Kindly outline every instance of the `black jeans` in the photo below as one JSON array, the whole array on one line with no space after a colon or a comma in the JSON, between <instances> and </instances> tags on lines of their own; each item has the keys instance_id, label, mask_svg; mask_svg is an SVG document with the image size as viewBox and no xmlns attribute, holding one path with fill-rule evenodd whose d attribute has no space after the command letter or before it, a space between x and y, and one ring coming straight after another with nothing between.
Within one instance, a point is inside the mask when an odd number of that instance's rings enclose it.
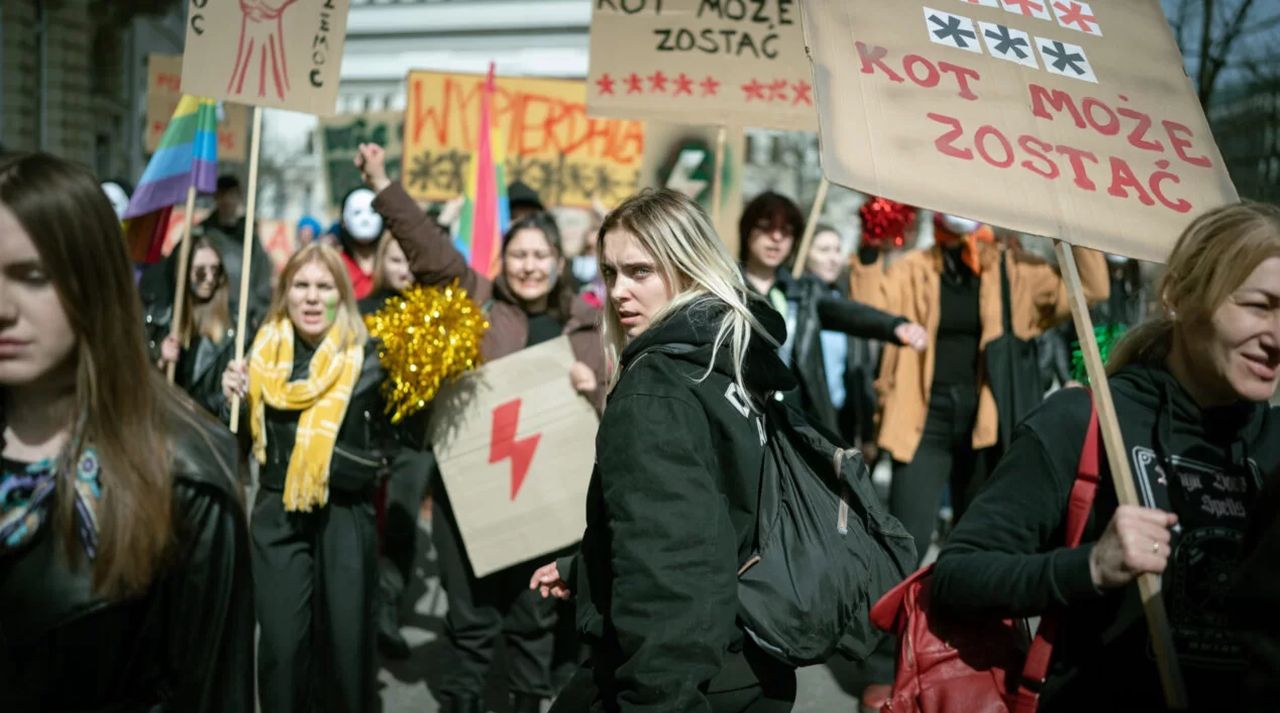
<instances>
[{"instance_id":1,"label":"black jeans","mask_svg":"<svg viewBox=\"0 0 1280 713\"><path fill-rule=\"evenodd\" d=\"M531 562L507 568L480 578L475 576L465 553L455 517L445 487L436 487L434 499L432 529L442 584L445 588L448 608L445 621L448 669L442 677L441 694L454 697L483 696L485 682L498 640L502 637L506 646L507 688L509 692L529 694L547 698L552 695L551 670L555 616L554 599L544 600L527 585L539 563Z\"/></svg>"},{"instance_id":2,"label":"black jeans","mask_svg":"<svg viewBox=\"0 0 1280 713\"><path fill-rule=\"evenodd\" d=\"M983 465L985 458L971 447L977 408L977 389L971 385L960 386L935 384L931 393L926 421L918 448L913 459L908 464L894 458L892 483L890 490L890 513L901 521L914 538L918 554L918 562L923 560L929 548L944 490L949 483L954 519L958 519L973 495L971 485L976 484L975 472Z\"/></svg>"},{"instance_id":3,"label":"black jeans","mask_svg":"<svg viewBox=\"0 0 1280 713\"><path fill-rule=\"evenodd\" d=\"M748 640L743 651L727 653L721 671L709 682L706 695L712 713L791 713L796 695L796 682L794 670L778 662ZM588 665L579 669L557 697L549 713L588 713L594 710L609 712L617 711L617 702L608 696L602 696L594 678L594 670Z\"/></svg>"},{"instance_id":4,"label":"black jeans","mask_svg":"<svg viewBox=\"0 0 1280 713\"><path fill-rule=\"evenodd\" d=\"M391 474L387 482L385 519L382 554L380 561L380 588L385 602L398 608L403 592L412 576L417 556L418 520L423 500L437 467L433 454L429 451L419 451L405 448L396 452L391 463Z\"/></svg>"},{"instance_id":5,"label":"black jeans","mask_svg":"<svg viewBox=\"0 0 1280 713\"><path fill-rule=\"evenodd\" d=\"M260 710L264 713L310 713L314 710L357 713L374 709L376 675L372 619L376 576L376 527L371 493L350 494L331 489L329 504L309 513L285 512L280 491L262 487L258 492L250 526L255 603L260 630L258 662Z\"/></svg>"}]
</instances>

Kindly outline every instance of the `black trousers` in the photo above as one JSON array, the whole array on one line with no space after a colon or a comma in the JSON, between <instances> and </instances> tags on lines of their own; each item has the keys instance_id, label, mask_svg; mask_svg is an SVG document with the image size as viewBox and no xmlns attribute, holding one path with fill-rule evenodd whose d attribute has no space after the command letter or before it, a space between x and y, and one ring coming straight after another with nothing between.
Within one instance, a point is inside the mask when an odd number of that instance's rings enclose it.
<instances>
[{"instance_id":1,"label":"black trousers","mask_svg":"<svg viewBox=\"0 0 1280 713\"><path fill-rule=\"evenodd\" d=\"M506 645L507 691L549 698L552 694L551 663L554 648L555 600L542 598L527 586L539 563L531 562L517 565L477 579L466 556L453 511L444 487L437 487L433 503L433 541L437 551L441 582L445 589L448 609L445 621L449 668L442 677L441 692L444 696L482 696L496 645L501 637Z\"/></svg>"},{"instance_id":2,"label":"black trousers","mask_svg":"<svg viewBox=\"0 0 1280 713\"><path fill-rule=\"evenodd\" d=\"M783 665L762 651L748 640L743 651L729 653L721 670L708 685L706 696L712 713L791 713L796 695L796 680L794 670ZM617 711L617 703L609 696L602 696L595 682L593 671L589 664L578 670L556 699L549 713L588 713L592 711Z\"/></svg>"},{"instance_id":3,"label":"black trousers","mask_svg":"<svg viewBox=\"0 0 1280 713\"><path fill-rule=\"evenodd\" d=\"M891 514L901 521L914 538L919 560L923 560L928 550L945 490L949 484L954 518L958 520L964 508L973 496L973 486L981 479L974 474L986 462L981 453L971 447L977 409L977 393L975 385L945 386L935 384L931 394L926 421L920 442L913 459L908 464L894 459L889 505Z\"/></svg>"},{"instance_id":4,"label":"black trousers","mask_svg":"<svg viewBox=\"0 0 1280 713\"><path fill-rule=\"evenodd\" d=\"M417 555L418 520L423 500L436 471L436 461L432 452L400 449L392 459L386 491L386 504L381 556L379 562L379 586L385 602L394 607L398 606L403 593L412 577Z\"/></svg>"},{"instance_id":5,"label":"black trousers","mask_svg":"<svg viewBox=\"0 0 1280 713\"><path fill-rule=\"evenodd\" d=\"M371 494L354 495L331 491L329 505L310 513L286 513L280 491L263 488L258 492L250 524L256 612L260 628L258 659L260 710L264 713L311 713L317 711L360 713L374 709L376 672L375 635L372 618L376 581L376 526Z\"/></svg>"}]
</instances>

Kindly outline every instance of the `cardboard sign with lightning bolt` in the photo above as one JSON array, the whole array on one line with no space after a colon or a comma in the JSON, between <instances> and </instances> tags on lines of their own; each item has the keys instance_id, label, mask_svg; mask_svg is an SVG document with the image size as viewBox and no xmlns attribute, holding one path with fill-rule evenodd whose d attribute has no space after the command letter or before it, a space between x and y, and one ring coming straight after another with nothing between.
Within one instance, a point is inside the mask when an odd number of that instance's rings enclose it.
<instances>
[{"instance_id":1,"label":"cardboard sign with lightning bolt","mask_svg":"<svg viewBox=\"0 0 1280 713\"><path fill-rule=\"evenodd\" d=\"M571 388L568 370L574 359L567 337L563 337L493 361L443 389L435 400L431 426L432 441L466 551L476 576L482 576L574 544L581 538L585 525L585 496L594 461L594 442L598 419L590 403Z\"/></svg>"}]
</instances>

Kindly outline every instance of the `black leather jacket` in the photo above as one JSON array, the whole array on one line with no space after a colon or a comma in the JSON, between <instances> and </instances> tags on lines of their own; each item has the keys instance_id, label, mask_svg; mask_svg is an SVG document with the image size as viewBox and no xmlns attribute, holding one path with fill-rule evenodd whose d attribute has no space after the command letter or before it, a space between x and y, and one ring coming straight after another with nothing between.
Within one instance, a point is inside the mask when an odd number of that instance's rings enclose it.
<instances>
[{"instance_id":1,"label":"black leather jacket","mask_svg":"<svg viewBox=\"0 0 1280 713\"><path fill-rule=\"evenodd\" d=\"M69 568L58 539L46 528L26 550L0 558L0 711L148 713L247 713L253 711L253 598L244 507L235 472L235 443L227 430L187 404L189 418L175 417L171 438L173 457L175 543L171 559L144 596L123 601L106 601L91 592L89 567Z\"/></svg>"},{"instance_id":2,"label":"black leather jacket","mask_svg":"<svg viewBox=\"0 0 1280 713\"><path fill-rule=\"evenodd\" d=\"M386 474L389 457L396 445L395 434L387 415L380 389L386 375L378 358L376 341L366 343L364 360L336 440L330 468L330 489L347 493L372 495L380 477ZM289 461L295 444L299 411L280 411L267 406L266 411L266 460L259 472L260 486L270 490L283 491ZM306 378L314 349L301 340L296 340L294 366L291 380Z\"/></svg>"}]
</instances>

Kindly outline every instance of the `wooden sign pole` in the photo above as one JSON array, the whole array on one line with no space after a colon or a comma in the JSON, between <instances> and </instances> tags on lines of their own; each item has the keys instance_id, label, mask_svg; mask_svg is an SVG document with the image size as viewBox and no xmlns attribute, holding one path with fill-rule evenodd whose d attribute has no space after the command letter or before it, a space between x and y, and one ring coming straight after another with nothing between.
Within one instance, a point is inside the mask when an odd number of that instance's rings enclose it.
<instances>
[{"instance_id":1,"label":"wooden sign pole","mask_svg":"<svg viewBox=\"0 0 1280 713\"><path fill-rule=\"evenodd\" d=\"M186 295L191 253L192 233L196 191L194 183L188 189L185 208L183 236L179 248L175 293L171 315L170 336L180 340L181 334L182 317L186 304ZM169 383L174 383L176 372L176 361L166 364L166 377ZM184 344L179 341L179 355Z\"/></svg>"},{"instance_id":2,"label":"wooden sign pole","mask_svg":"<svg viewBox=\"0 0 1280 713\"><path fill-rule=\"evenodd\" d=\"M718 127L716 144L712 193L712 222L718 231L720 227L720 218L722 213L723 189L723 178L727 138L727 128L724 124Z\"/></svg>"},{"instance_id":3,"label":"wooden sign pole","mask_svg":"<svg viewBox=\"0 0 1280 713\"><path fill-rule=\"evenodd\" d=\"M1073 317L1091 385L1107 456L1119 504L1141 505L1133 479L1106 372L1101 356L1074 255L1070 245L1058 240L1056 247L1060 268L1066 285ZM1167 705L1174 710L1185 710L1189 705L1163 599L1160 594L1161 580L1158 575L1149 573L1140 576L1137 581Z\"/></svg>"},{"instance_id":4,"label":"wooden sign pole","mask_svg":"<svg viewBox=\"0 0 1280 713\"><path fill-rule=\"evenodd\" d=\"M799 248L796 252L791 276L798 279L803 275L807 258L816 229L825 204L830 183L824 174L820 181L812 208L805 226L803 236Z\"/></svg>"},{"instance_id":5,"label":"wooden sign pole","mask_svg":"<svg viewBox=\"0 0 1280 713\"><path fill-rule=\"evenodd\" d=\"M238 308L237 327L235 338L235 363L243 363L247 324L247 313L249 296L256 211L256 201L262 118L262 108L256 105L253 110L252 125L252 134L249 159L250 163L243 244L243 254ZM229 428L234 433L238 433L240 400L237 396L232 398Z\"/></svg>"}]
</instances>

